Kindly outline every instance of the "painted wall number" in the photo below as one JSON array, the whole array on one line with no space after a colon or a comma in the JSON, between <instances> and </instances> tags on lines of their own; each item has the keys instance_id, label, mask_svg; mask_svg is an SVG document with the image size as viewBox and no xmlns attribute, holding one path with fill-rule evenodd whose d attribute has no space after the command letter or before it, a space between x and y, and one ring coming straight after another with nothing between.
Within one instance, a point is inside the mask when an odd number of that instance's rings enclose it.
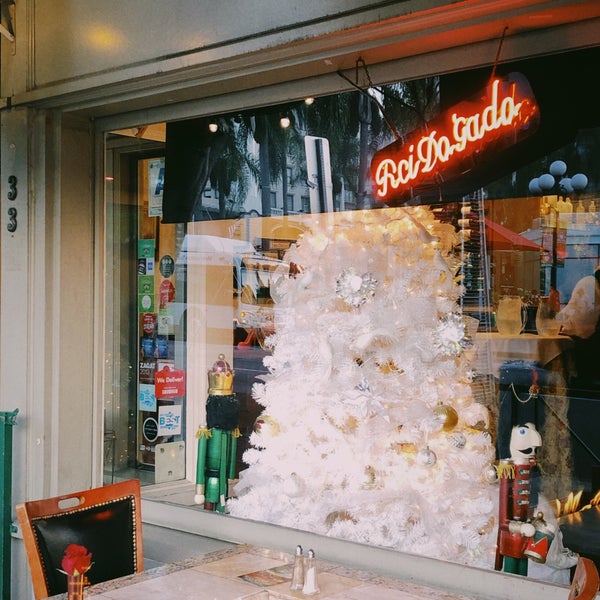
<instances>
[{"instance_id":1,"label":"painted wall number","mask_svg":"<svg viewBox=\"0 0 600 600\"><path fill-rule=\"evenodd\" d=\"M8 177L9 190L7 196L9 200L13 201L16 199L17 195L17 177L13 175L12 175Z\"/></svg>"},{"instance_id":2,"label":"painted wall number","mask_svg":"<svg viewBox=\"0 0 600 600\"><path fill-rule=\"evenodd\" d=\"M17 209L13 207L12 207L8 209L8 214L9 218L7 226L7 230L12 233L16 231L17 227Z\"/></svg>"},{"instance_id":3,"label":"painted wall number","mask_svg":"<svg viewBox=\"0 0 600 600\"><path fill-rule=\"evenodd\" d=\"M17 198L18 191L17 190L17 177L11 174L8 178L8 183L9 189L7 195L8 200L13 201ZM8 217L7 230L12 233L16 231L17 227L17 209L14 207L10 207L8 210Z\"/></svg>"}]
</instances>

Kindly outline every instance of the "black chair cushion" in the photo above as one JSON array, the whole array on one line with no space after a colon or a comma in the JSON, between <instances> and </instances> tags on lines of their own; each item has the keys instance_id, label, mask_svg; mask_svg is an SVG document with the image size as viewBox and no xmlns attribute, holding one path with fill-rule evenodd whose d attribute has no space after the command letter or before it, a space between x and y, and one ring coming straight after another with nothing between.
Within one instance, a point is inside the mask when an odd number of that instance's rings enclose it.
<instances>
[{"instance_id":1,"label":"black chair cushion","mask_svg":"<svg viewBox=\"0 0 600 600\"><path fill-rule=\"evenodd\" d=\"M84 546L92 555L92 566L86 575L91 584L98 583L134 573L137 567L134 538L135 518L135 500L130 497L87 508L76 509L49 517L36 519L32 523L44 569L50 595L67 592L67 576L60 571L65 550L70 543Z\"/></svg>"}]
</instances>

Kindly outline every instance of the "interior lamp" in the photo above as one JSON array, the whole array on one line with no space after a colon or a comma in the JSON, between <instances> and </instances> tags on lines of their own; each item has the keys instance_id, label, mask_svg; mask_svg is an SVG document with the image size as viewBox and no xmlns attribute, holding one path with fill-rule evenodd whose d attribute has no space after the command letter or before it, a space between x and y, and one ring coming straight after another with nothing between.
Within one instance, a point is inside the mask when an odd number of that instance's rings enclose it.
<instances>
[{"instance_id":1,"label":"interior lamp","mask_svg":"<svg viewBox=\"0 0 600 600\"><path fill-rule=\"evenodd\" d=\"M539 188L543 191L550 191L554 187L555 183L554 176L549 173L545 173L538 178L538 184Z\"/></svg>"},{"instance_id":2,"label":"interior lamp","mask_svg":"<svg viewBox=\"0 0 600 600\"><path fill-rule=\"evenodd\" d=\"M561 160L555 160L550 164L549 169L549 173L555 177L560 177L564 176L567 171L567 166L565 162Z\"/></svg>"},{"instance_id":3,"label":"interior lamp","mask_svg":"<svg viewBox=\"0 0 600 600\"><path fill-rule=\"evenodd\" d=\"M587 187L588 183L588 178L585 174L581 173L577 173L571 177L571 185L575 191L583 191Z\"/></svg>"}]
</instances>

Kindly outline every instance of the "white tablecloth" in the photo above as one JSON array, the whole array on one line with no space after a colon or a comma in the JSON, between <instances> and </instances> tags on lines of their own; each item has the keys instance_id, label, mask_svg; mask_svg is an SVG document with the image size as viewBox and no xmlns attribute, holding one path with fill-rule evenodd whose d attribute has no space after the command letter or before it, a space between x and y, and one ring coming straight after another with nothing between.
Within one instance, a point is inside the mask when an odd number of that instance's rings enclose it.
<instances>
[{"instance_id":1,"label":"white tablecloth","mask_svg":"<svg viewBox=\"0 0 600 600\"><path fill-rule=\"evenodd\" d=\"M569 351L573 348L574 343L572 339L567 336L561 335L545 337L533 334L522 334L515 336L508 336L497 333L482 333L475 334L475 347L477 354L476 370L480 374L491 374L498 377L501 365L510 360L520 360L537 362L539 366L545 367L555 359L562 355L564 369L570 369ZM569 373L563 373L566 380Z\"/></svg>"}]
</instances>

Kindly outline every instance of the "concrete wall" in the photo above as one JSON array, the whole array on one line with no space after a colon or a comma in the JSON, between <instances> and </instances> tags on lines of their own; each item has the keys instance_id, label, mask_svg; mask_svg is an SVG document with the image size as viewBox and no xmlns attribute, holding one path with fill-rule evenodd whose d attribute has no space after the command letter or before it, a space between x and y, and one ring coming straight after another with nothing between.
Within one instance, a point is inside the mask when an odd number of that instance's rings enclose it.
<instances>
[{"instance_id":1,"label":"concrete wall","mask_svg":"<svg viewBox=\"0 0 600 600\"><path fill-rule=\"evenodd\" d=\"M13 432L13 503L90 487L101 458L99 411L94 409L94 345L95 225L92 185L92 139L90 124L31 109L18 109L1 113L0 147L3 184L11 175L16 177L16 198L12 201L4 189L2 196L1 276L0 351L0 409L6 410L20 409ZM19 539L13 545L13 598L25 598L29 575L22 546ZM8 209L16 209L16 228L10 232L6 229Z\"/></svg>"},{"instance_id":2,"label":"concrete wall","mask_svg":"<svg viewBox=\"0 0 600 600\"><path fill-rule=\"evenodd\" d=\"M24 104L85 111L94 117L214 96L287 82L332 75L339 89L346 85L335 73L344 69L354 79L356 62L360 56L369 66L400 59L408 61L405 69L396 69L395 78L418 77L428 72L493 63L506 27L506 39L499 58L504 61L525 53L534 54L587 44L597 30L600 6L595 0L506 0L501 3L479 0L452 2L445 0L356 0L295 3L270 0L168 0L134 0L101 3L90 0L20 0L9 8L14 17L15 42L2 38L2 71L0 96L12 106ZM436 53L446 53L450 48L459 53L453 61L439 59ZM573 23L580 26L576 35L570 32ZM364 74L360 74L359 83L364 83Z\"/></svg>"}]
</instances>

